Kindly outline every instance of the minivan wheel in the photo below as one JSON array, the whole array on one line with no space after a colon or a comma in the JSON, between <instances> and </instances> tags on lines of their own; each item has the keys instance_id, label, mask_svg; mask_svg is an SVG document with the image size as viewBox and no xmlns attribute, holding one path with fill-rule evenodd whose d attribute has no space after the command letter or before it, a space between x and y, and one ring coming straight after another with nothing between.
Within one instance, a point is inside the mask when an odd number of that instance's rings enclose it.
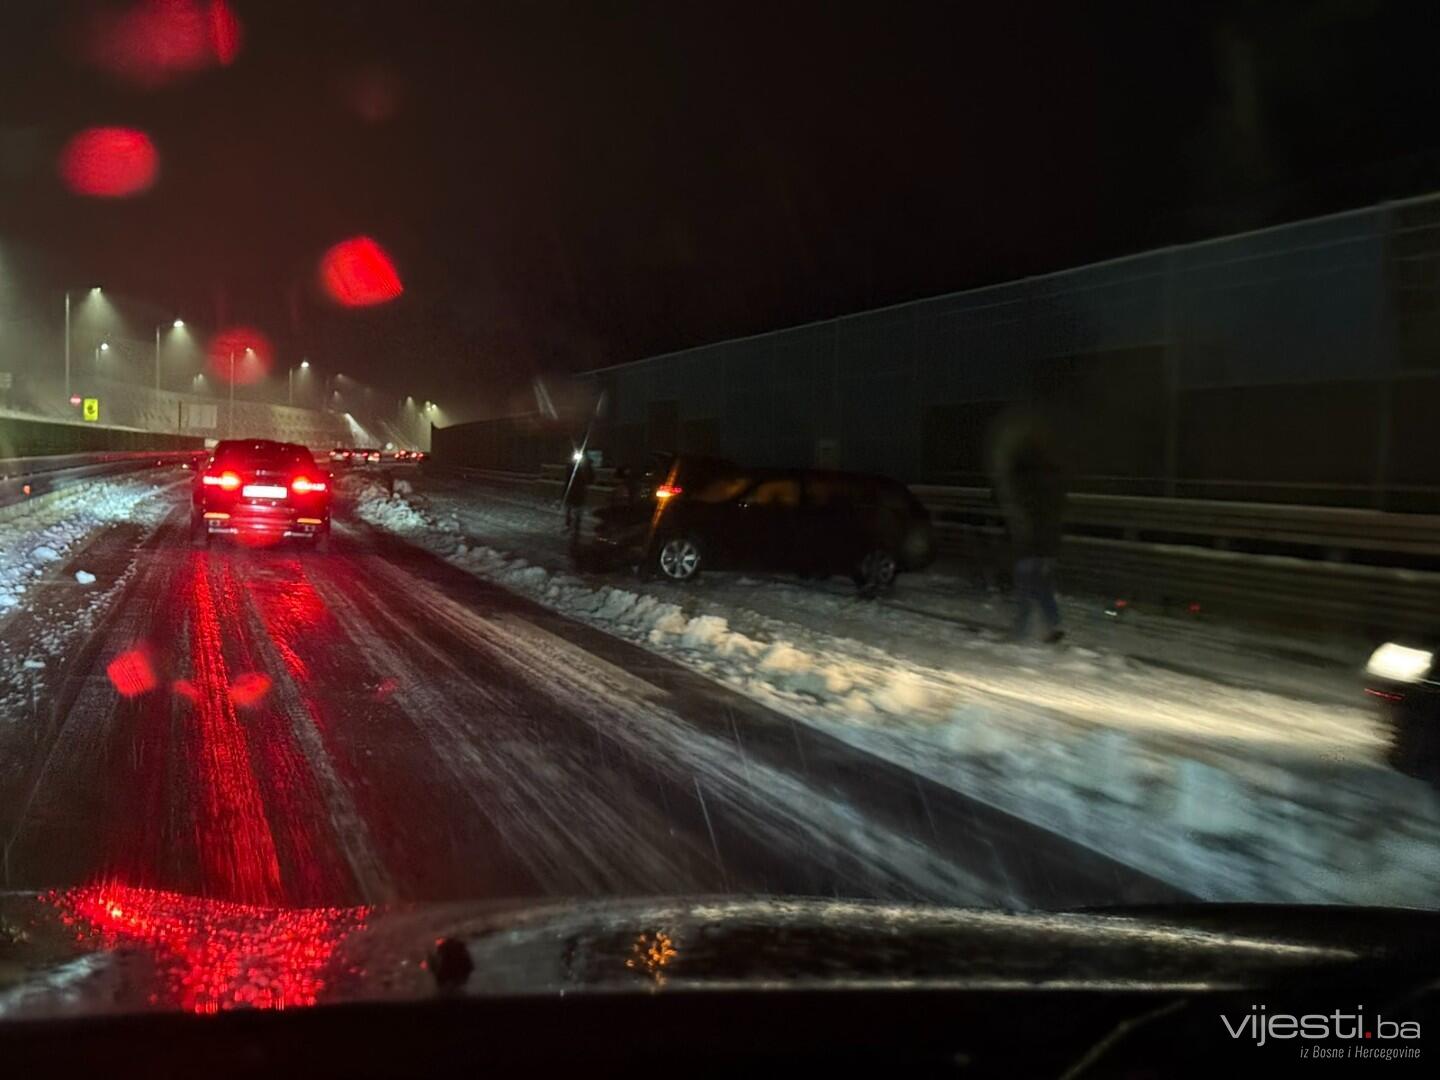
<instances>
[{"instance_id":1,"label":"minivan wheel","mask_svg":"<svg viewBox=\"0 0 1440 1080\"><path fill-rule=\"evenodd\" d=\"M867 554L863 559L853 575L857 587L864 588L888 587L893 583L898 573L898 564L893 554L883 550L877 549Z\"/></svg>"},{"instance_id":2,"label":"minivan wheel","mask_svg":"<svg viewBox=\"0 0 1440 1080\"><path fill-rule=\"evenodd\" d=\"M656 557L656 564L661 574L668 580L679 582L689 581L697 577L701 569L702 555L699 545L694 538L686 536L674 536L661 541Z\"/></svg>"}]
</instances>

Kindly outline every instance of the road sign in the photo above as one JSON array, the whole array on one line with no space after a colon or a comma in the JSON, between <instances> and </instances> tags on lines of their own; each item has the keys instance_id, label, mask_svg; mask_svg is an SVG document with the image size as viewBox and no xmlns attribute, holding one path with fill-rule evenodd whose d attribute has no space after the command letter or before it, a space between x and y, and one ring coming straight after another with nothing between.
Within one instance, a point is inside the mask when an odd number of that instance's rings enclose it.
<instances>
[{"instance_id":1,"label":"road sign","mask_svg":"<svg viewBox=\"0 0 1440 1080\"><path fill-rule=\"evenodd\" d=\"M79 395L72 395L69 399L69 404L72 406L81 406L83 398Z\"/></svg>"},{"instance_id":2,"label":"road sign","mask_svg":"<svg viewBox=\"0 0 1440 1080\"><path fill-rule=\"evenodd\" d=\"M90 422L98 421L99 417L99 402L98 398L84 398L82 408L82 415L84 420Z\"/></svg>"}]
</instances>

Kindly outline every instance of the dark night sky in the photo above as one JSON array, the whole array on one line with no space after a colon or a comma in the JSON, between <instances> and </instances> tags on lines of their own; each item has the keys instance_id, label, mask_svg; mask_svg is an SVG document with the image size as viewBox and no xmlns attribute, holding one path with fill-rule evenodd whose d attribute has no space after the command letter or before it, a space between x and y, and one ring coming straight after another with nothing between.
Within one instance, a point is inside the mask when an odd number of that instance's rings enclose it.
<instances>
[{"instance_id":1,"label":"dark night sky","mask_svg":"<svg viewBox=\"0 0 1440 1080\"><path fill-rule=\"evenodd\" d=\"M305 352L392 390L493 409L536 371L572 370L1123 253L1440 187L1434 34L1425 5L1220 3L1179 18L1171 5L816 3L370 3L311 0L233 4L246 33L236 64L150 93L124 88L67 56L68 27L83 5L5 1L0 30L0 243L14 240L49 253L71 281L96 281L171 309L257 322L289 358ZM124 202L85 202L63 192L52 167L58 147L79 127L108 121L150 131L162 153L163 177L147 195ZM354 233L370 233L395 255L408 291L384 309L336 311L314 289L314 262L327 245ZM375 123L360 118L344 88L373 80L393 94L394 115Z\"/></svg>"}]
</instances>

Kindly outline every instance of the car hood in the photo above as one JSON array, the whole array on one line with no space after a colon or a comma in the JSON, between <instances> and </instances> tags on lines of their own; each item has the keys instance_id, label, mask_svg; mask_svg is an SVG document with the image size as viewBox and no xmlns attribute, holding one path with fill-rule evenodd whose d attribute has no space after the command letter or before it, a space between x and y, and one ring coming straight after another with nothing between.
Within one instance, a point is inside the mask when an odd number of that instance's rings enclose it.
<instances>
[{"instance_id":1,"label":"car hood","mask_svg":"<svg viewBox=\"0 0 1440 1080\"><path fill-rule=\"evenodd\" d=\"M769 898L688 898L571 903L537 902L294 909L254 906L115 885L96 885L39 894L0 894L0 1020L160 1010L211 1013L237 1008L278 1008L342 1002L427 999L446 994L506 996L753 989L1157 987L1235 989L1361 977L1367 973L1432 975L1440 955L1440 913L1387 909L1224 905L1066 913L1020 913L893 904Z\"/></svg>"}]
</instances>

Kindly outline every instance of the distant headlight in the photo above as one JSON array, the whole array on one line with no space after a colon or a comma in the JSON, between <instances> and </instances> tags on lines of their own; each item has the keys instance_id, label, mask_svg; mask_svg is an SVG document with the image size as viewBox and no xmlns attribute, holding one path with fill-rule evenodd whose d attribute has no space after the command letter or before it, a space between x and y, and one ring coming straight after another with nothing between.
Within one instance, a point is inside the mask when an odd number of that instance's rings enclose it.
<instances>
[{"instance_id":1,"label":"distant headlight","mask_svg":"<svg viewBox=\"0 0 1440 1080\"><path fill-rule=\"evenodd\" d=\"M1429 651L1407 647L1394 643L1385 643L1373 652L1366 666L1366 674L1398 683L1414 683L1423 680L1430 671L1434 655Z\"/></svg>"}]
</instances>

